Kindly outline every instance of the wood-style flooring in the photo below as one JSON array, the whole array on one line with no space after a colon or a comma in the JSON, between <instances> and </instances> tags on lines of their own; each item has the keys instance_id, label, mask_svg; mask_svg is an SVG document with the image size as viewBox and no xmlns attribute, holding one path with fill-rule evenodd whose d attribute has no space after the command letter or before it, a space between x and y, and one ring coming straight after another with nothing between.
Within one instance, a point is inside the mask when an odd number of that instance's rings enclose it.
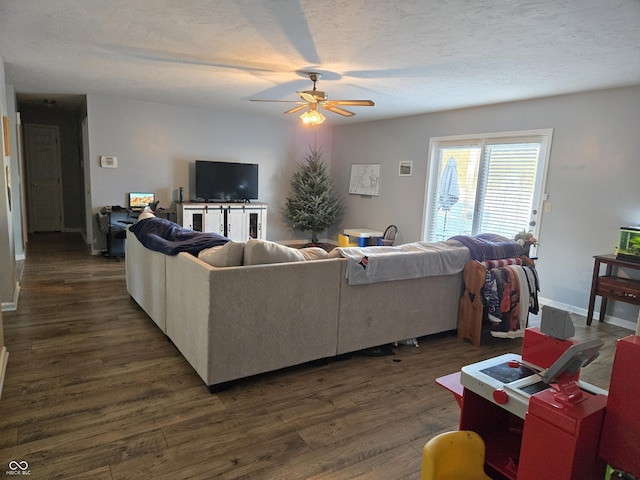
<instances>
[{"instance_id":1,"label":"wood-style flooring","mask_svg":"<svg viewBox=\"0 0 640 480\"><path fill-rule=\"evenodd\" d=\"M459 409L452 395L434 382L436 378L459 370L462 366L507 352L520 353L521 340L501 340L486 336L478 349L450 334L420 339L420 347L399 346L393 356L375 357L358 354L324 364L304 365L242 381L227 391L212 395L186 361L126 292L124 261L90 255L78 235L42 234L31 237L22 276L18 312L4 312L5 339L10 355L0 407L0 475L7 474L9 462L27 462L32 479L361 479L416 480L420 478L421 450L426 440L439 432L457 429ZM587 328L583 317L574 317L578 339L601 337L607 344L601 357L583 371L583 379L607 389L616 340L632 332L607 324L596 323Z\"/></svg>"}]
</instances>

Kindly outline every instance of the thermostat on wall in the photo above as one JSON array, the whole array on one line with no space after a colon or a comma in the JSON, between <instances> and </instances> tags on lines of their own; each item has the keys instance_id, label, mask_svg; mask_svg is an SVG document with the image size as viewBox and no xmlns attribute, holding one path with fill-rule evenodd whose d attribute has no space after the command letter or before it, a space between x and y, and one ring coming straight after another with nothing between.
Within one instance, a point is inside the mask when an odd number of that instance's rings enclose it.
<instances>
[{"instance_id":1,"label":"thermostat on wall","mask_svg":"<svg viewBox=\"0 0 640 480\"><path fill-rule=\"evenodd\" d=\"M101 167L106 168L117 168L117 157L113 156L100 156L100 163Z\"/></svg>"}]
</instances>

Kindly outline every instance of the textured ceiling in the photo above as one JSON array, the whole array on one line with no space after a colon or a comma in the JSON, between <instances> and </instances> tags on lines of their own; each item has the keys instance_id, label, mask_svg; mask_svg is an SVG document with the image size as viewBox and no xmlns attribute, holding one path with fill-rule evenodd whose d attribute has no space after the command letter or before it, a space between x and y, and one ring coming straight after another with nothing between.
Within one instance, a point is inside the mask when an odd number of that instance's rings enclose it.
<instances>
[{"instance_id":1,"label":"textured ceiling","mask_svg":"<svg viewBox=\"0 0 640 480\"><path fill-rule=\"evenodd\" d=\"M20 94L106 94L142 100L238 111L262 115L280 115L293 104L249 102L249 99L297 100L296 90L309 90L312 84L303 72L316 71L323 74L317 88L326 91L331 99L372 99L376 107L352 107L357 116L347 119L327 112L331 123L378 119L603 88L640 84L640 0L312 0L0 0L0 56L4 59L6 81Z\"/></svg>"}]
</instances>

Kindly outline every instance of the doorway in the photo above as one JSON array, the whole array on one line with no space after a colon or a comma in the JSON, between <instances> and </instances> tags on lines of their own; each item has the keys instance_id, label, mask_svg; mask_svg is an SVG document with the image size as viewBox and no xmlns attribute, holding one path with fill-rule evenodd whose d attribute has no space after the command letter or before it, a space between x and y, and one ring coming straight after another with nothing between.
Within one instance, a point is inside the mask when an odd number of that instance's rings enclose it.
<instances>
[{"instance_id":1,"label":"doorway","mask_svg":"<svg viewBox=\"0 0 640 480\"><path fill-rule=\"evenodd\" d=\"M87 116L86 99L85 95L51 95L17 94L17 105L22 121L22 134L24 141L24 173L21 182L25 196L23 212L28 225L25 231L30 233L55 231L68 232L79 232L87 242L86 208L85 167L83 160L83 141L81 123ZM51 191L46 193L42 183L49 184L49 177L42 180L39 176L48 174L50 178L58 178L46 187ZM39 180L37 190L33 186L35 178Z\"/></svg>"},{"instance_id":2,"label":"doorway","mask_svg":"<svg viewBox=\"0 0 640 480\"><path fill-rule=\"evenodd\" d=\"M43 232L62 231L64 225L62 203L61 161L59 127L50 125L42 125L26 124L25 131L27 177L26 179L27 189L29 232Z\"/></svg>"}]
</instances>

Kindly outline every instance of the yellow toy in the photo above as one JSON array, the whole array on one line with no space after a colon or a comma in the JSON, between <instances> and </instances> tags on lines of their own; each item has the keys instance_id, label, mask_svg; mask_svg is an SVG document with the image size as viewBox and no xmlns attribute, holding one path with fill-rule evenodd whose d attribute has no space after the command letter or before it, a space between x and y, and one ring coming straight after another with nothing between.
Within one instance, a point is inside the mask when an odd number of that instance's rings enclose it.
<instances>
[{"instance_id":1,"label":"yellow toy","mask_svg":"<svg viewBox=\"0 0 640 480\"><path fill-rule=\"evenodd\" d=\"M473 431L454 431L440 434L428 441L423 448L421 480L492 480L485 474L484 469L485 444L481 437Z\"/></svg>"}]
</instances>

